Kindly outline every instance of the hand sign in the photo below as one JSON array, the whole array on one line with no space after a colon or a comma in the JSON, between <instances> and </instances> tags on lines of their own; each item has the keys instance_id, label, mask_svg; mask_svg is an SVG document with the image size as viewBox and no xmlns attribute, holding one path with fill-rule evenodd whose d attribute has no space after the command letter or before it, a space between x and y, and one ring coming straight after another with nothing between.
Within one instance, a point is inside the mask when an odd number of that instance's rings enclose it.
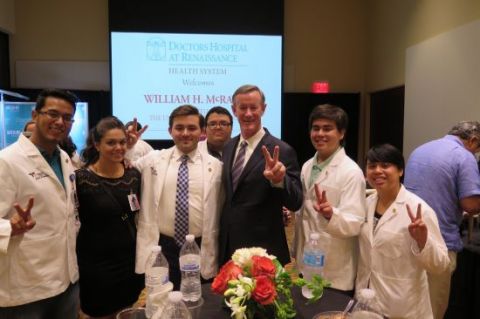
<instances>
[{"instance_id":1,"label":"hand sign","mask_svg":"<svg viewBox=\"0 0 480 319\"><path fill-rule=\"evenodd\" d=\"M424 247L426 243L428 234L428 230L425 224L422 219L421 204L418 204L417 208L417 212L416 216L414 216L411 209L409 205L406 205L408 214L411 220L411 224L409 224L408 229L411 236L417 243L420 250L421 251Z\"/></svg>"},{"instance_id":2,"label":"hand sign","mask_svg":"<svg viewBox=\"0 0 480 319\"><path fill-rule=\"evenodd\" d=\"M129 149L133 148L133 147L140 138L143 133L145 132L149 125L145 125L141 130L137 130L137 118L133 118L133 124L129 126L126 132L127 134L127 148Z\"/></svg>"},{"instance_id":3,"label":"hand sign","mask_svg":"<svg viewBox=\"0 0 480 319\"><path fill-rule=\"evenodd\" d=\"M329 202L328 201L326 195L326 191L321 191L319 184L315 184L314 186L316 195L316 202L314 202L313 206L315 210L321 214L327 219L329 220L333 214L333 209Z\"/></svg>"},{"instance_id":4,"label":"hand sign","mask_svg":"<svg viewBox=\"0 0 480 319\"><path fill-rule=\"evenodd\" d=\"M22 209L18 203L16 203L12 206L15 208L16 212L10 219L10 223L12 228L11 233L12 236L18 235L24 233L28 231L34 227L36 223L31 216L31 209L34 203L34 199L32 196L29 200L26 208Z\"/></svg>"},{"instance_id":5,"label":"hand sign","mask_svg":"<svg viewBox=\"0 0 480 319\"><path fill-rule=\"evenodd\" d=\"M274 147L273 159L268 150L265 146L262 146L262 150L265 160L265 166L264 175L271 183L276 184L282 182L286 174L286 168L283 163L279 161L279 147L278 145Z\"/></svg>"}]
</instances>

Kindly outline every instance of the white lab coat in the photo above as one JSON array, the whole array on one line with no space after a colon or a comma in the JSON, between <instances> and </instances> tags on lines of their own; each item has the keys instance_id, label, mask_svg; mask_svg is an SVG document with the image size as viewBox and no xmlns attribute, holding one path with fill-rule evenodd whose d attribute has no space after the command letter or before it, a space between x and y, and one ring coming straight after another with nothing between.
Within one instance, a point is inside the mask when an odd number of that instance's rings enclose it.
<instances>
[{"instance_id":1,"label":"white lab coat","mask_svg":"<svg viewBox=\"0 0 480 319\"><path fill-rule=\"evenodd\" d=\"M296 213L296 226L294 248L294 256L301 267L304 243L309 240L310 233L317 231L320 235L320 244L325 254L324 277L330 281L333 288L344 290L353 290L357 266L357 241L360 228L365 219L365 179L361 170L355 162L350 159L342 148L336 153L331 161L321 172L311 187L309 183L314 157L303 165L301 175L304 198L303 207ZM321 214L314 210L313 205L316 201L314 184L319 184L321 189L326 191L327 200L333 206L333 214L329 222Z\"/></svg>"},{"instance_id":2,"label":"white lab coat","mask_svg":"<svg viewBox=\"0 0 480 319\"><path fill-rule=\"evenodd\" d=\"M373 194L367 198L367 222L362 227L359 239L360 247L360 256L356 286L357 290L369 287L375 291L378 303L383 314L390 318L419 318L426 319L433 318L428 289L427 272L438 273L446 270L449 264L448 252L440 232L435 212L420 198L407 190L402 186L395 200L380 219L374 232L372 234L374 213L378 199L377 194ZM420 253L416 241L409 235L408 226L411 222L406 209L406 203L412 208L412 213L416 215L418 202L422 207L422 218L428 229L428 238L424 248Z\"/></svg>"},{"instance_id":3,"label":"white lab coat","mask_svg":"<svg viewBox=\"0 0 480 319\"><path fill-rule=\"evenodd\" d=\"M163 188L169 186L164 183L167 170L174 148L174 147L158 151L153 151L148 154L135 163L135 167L142 173L142 185L141 208L139 215L137 238L136 265L136 273L145 273L146 261L151 251L151 247L158 244L160 235L158 226L160 222L158 214L160 201ZM223 195L221 184L222 163L210 155L200 152L202 157L203 175L203 224L201 250L201 274L203 278L208 279L216 275L217 271L218 251L218 234L220 209L223 204Z\"/></svg>"},{"instance_id":4,"label":"white lab coat","mask_svg":"<svg viewBox=\"0 0 480 319\"><path fill-rule=\"evenodd\" d=\"M65 188L61 184L53 170L43 157L37 147L21 134L18 141L0 152L0 307L7 307L24 304L58 295L67 289L70 284L78 281L78 272L75 246L79 224L75 207L75 194L74 173L71 161L65 152L61 151L61 163ZM31 213L32 217L36 222L34 228L24 234L11 237L11 226L9 220L15 211L13 204L17 202L22 207L26 206L30 197L34 197L34 203Z\"/></svg>"},{"instance_id":5,"label":"white lab coat","mask_svg":"<svg viewBox=\"0 0 480 319\"><path fill-rule=\"evenodd\" d=\"M127 151L125 155L125 158L130 161L133 162L146 155L150 152L154 150L151 145L139 138L133 147L133 148Z\"/></svg>"}]
</instances>

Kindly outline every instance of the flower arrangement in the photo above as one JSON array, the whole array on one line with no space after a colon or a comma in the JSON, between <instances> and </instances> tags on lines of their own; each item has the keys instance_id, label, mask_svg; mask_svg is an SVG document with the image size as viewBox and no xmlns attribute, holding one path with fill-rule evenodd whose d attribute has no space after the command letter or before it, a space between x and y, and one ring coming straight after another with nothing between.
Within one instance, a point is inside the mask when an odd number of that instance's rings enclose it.
<instances>
[{"instance_id":1,"label":"flower arrangement","mask_svg":"<svg viewBox=\"0 0 480 319\"><path fill-rule=\"evenodd\" d=\"M268 254L264 248L253 247L239 249L232 255L232 259L223 265L212 284L212 292L224 295L225 304L230 308L232 317L236 319L273 318L280 319L295 318L296 314L290 289L294 284L300 287L305 285L312 290L313 296L308 302L316 301L322 296L324 287L331 285L319 276L315 275L310 283L301 278L292 280L290 273L285 270L275 256Z\"/></svg>"}]
</instances>

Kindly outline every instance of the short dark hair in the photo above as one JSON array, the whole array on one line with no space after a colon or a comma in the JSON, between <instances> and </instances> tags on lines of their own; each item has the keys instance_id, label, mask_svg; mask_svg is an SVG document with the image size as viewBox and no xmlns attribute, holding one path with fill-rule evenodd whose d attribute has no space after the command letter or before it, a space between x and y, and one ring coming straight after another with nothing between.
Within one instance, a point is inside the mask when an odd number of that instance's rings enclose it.
<instances>
[{"instance_id":1,"label":"short dark hair","mask_svg":"<svg viewBox=\"0 0 480 319\"><path fill-rule=\"evenodd\" d=\"M169 117L169 128L172 128L173 122L175 117L193 115L197 115L199 118L199 125L202 129L205 125L205 120L203 116L202 117L199 111L195 106L186 104L178 107L173 110Z\"/></svg>"},{"instance_id":2,"label":"short dark hair","mask_svg":"<svg viewBox=\"0 0 480 319\"><path fill-rule=\"evenodd\" d=\"M256 91L260 93L261 99L262 104L265 104L265 96L263 92L259 87L254 85L247 84L245 85L240 86L242 87L237 88L232 97L232 103L233 105L235 101L235 97L240 94L244 94Z\"/></svg>"},{"instance_id":3,"label":"short dark hair","mask_svg":"<svg viewBox=\"0 0 480 319\"><path fill-rule=\"evenodd\" d=\"M64 100L70 104L73 108L74 112L76 111L76 102L78 102L78 97L77 99L76 95L71 92L66 90L54 89L46 89L42 91L41 91L37 98L36 102L35 111L37 111L41 110L44 106L47 98L50 97L56 98Z\"/></svg>"},{"instance_id":4,"label":"short dark hair","mask_svg":"<svg viewBox=\"0 0 480 319\"><path fill-rule=\"evenodd\" d=\"M366 160L371 163L390 163L396 166L400 170L404 170L405 164L404 158L401 152L394 146L390 144L381 144L372 147L367 153Z\"/></svg>"},{"instance_id":5,"label":"short dark hair","mask_svg":"<svg viewBox=\"0 0 480 319\"><path fill-rule=\"evenodd\" d=\"M341 108L337 106L329 104L323 104L315 107L310 114L309 119L309 129L311 130L314 121L320 119L327 119L335 122L336 126L339 131L347 131L348 125L348 116L346 112Z\"/></svg>"},{"instance_id":6,"label":"short dark hair","mask_svg":"<svg viewBox=\"0 0 480 319\"><path fill-rule=\"evenodd\" d=\"M208 119L211 114L213 113L222 114L228 116L231 125L233 121L233 118L230 112L225 108L221 106L214 106L208 111L205 117L206 124L207 122L208 124Z\"/></svg>"},{"instance_id":7,"label":"short dark hair","mask_svg":"<svg viewBox=\"0 0 480 319\"><path fill-rule=\"evenodd\" d=\"M125 129L127 130L129 126L133 126L134 122L135 121L130 121L125 124ZM141 123L137 121L137 125L136 129L139 130L143 129L142 128L142 127Z\"/></svg>"}]
</instances>

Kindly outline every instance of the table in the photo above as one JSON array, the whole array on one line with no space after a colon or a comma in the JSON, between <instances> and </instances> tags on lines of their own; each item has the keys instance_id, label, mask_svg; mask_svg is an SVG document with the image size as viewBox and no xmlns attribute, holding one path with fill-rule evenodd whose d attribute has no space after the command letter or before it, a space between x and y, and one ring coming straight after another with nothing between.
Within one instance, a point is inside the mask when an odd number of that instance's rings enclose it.
<instances>
[{"instance_id":1,"label":"table","mask_svg":"<svg viewBox=\"0 0 480 319\"><path fill-rule=\"evenodd\" d=\"M310 319L319 312L328 311L341 311L345 308L351 298L333 289L326 289L322 298L318 301L310 305L306 305L307 299L302 296L301 289L297 287L292 287L292 297L293 297L297 312L296 319ZM202 287L202 296L204 299L204 304L202 308L200 318L217 319L230 319L230 309L222 306L223 296L214 294L211 291L210 284L204 284Z\"/></svg>"}]
</instances>

